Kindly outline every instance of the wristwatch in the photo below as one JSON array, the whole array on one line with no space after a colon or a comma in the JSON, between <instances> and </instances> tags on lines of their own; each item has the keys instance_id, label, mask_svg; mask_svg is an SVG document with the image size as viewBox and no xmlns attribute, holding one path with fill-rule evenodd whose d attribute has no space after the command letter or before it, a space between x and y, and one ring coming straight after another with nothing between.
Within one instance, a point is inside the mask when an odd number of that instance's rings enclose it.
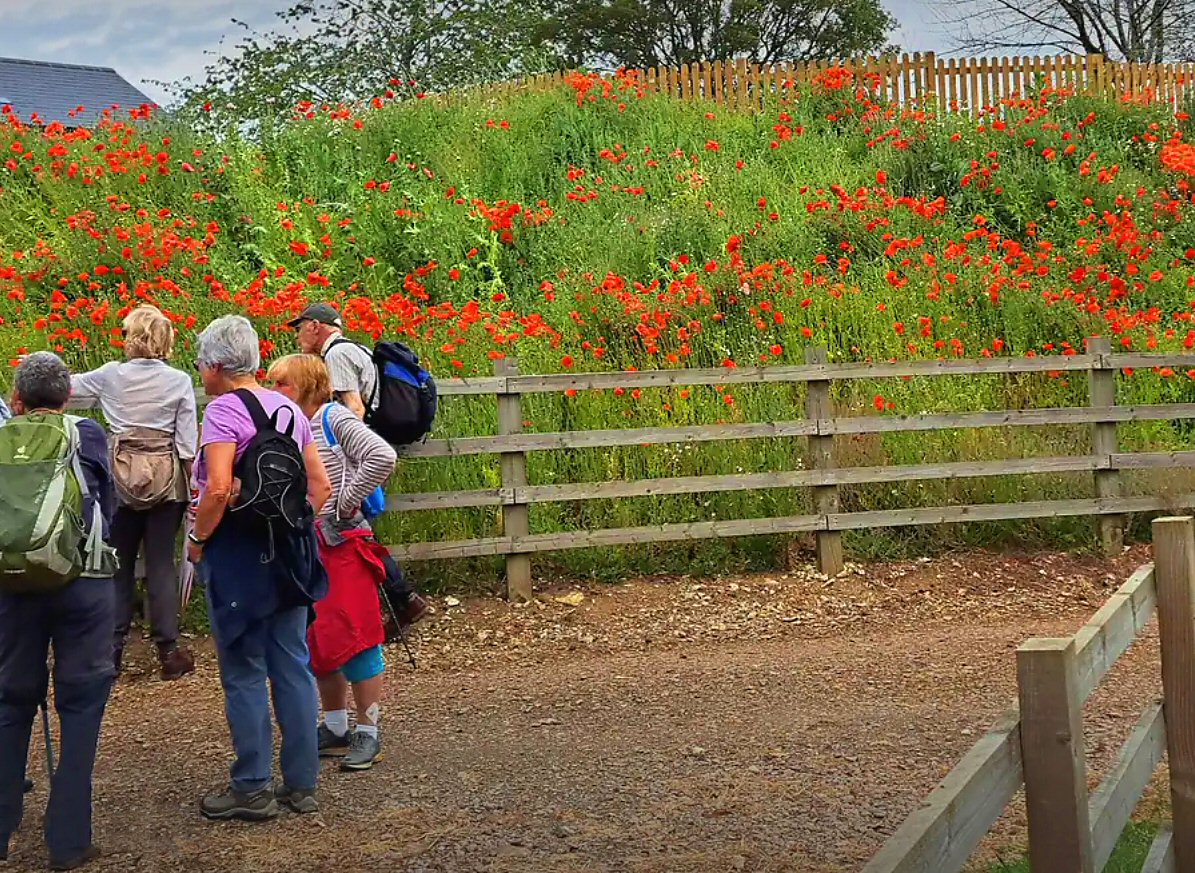
<instances>
[{"instance_id":1,"label":"wristwatch","mask_svg":"<svg viewBox=\"0 0 1195 873\"><path fill-rule=\"evenodd\" d=\"M208 540L199 538L192 532L188 532L187 537L188 541L198 546L202 546L206 544Z\"/></svg>"}]
</instances>

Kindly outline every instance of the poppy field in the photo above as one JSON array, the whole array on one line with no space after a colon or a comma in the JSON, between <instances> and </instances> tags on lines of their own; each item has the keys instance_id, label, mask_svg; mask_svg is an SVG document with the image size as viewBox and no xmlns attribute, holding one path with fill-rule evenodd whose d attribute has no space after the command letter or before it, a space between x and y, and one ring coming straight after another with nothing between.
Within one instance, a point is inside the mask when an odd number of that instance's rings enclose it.
<instances>
[{"instance_id":1,"label":"poppy field","mask_svg":"<svg viewBox=\"0 0 1195 873\"><path fill-rule=\"evenodd\" d=\"M95 129L43 126L4 112L0 129L0 361L39 348L53 348L78 369L121 355L120 318L139 301L155 302L178 324L180 366L191 366L190 340L213 316L245 313L261 330L263 362L295 348L285 321L314 299L335 301L354 336L407 341L437 377L490 375L498 358L517 356L522 373L803 363L807 346L826 347L832 361L1071 355L1082 351L1087 336L1110 336L1115 349L1181 351L1195 349L1195 144L1186 143L1187 115L1131 96L1112 101L1044 90L992 107L978 119L876 102L871 82L834 70L807 86L786 88L761 114L651 95L632 73L605 79L575 73L556 91L438 98L382 94L365 107L300 105L289 123L223 131L144 110L114 114ZM577 391L524 398L528 431L547 431L801 418L800 385ZM528 463L531 484L794 469L803 463L801 440L753 441L535 453ZM1085 404L1087 387L1080 373L857 381L835 387L838 413L883 415ZM836 451L843 467L1087 452L1086 427L869 435L842 440ZM761 491L533 506L534 532L808 512L805 491ZM843 488L845 510L1091 495L1089 473ZM856 550L890 551L916 536L940 545L1015 535L1077 542L1090 535L1089 520L853 535ZM497 487L496 458L406 459L393 486L408 492ZM497 522L492 508L390 515L382 531L390 542L492 536ZM774 557L775 540L654 548L650 555L710 569ZM1118 402L1158 403L1195 400L1195 370L1123 373ZM492 434L497 426L494 398L454 397L443 402L436 436ZM1190 447L1186 428L1177 422L1123 425L1122 450ZM616 572L646 552L559 555L572 572Z\"/></svg>"}]
</instances>

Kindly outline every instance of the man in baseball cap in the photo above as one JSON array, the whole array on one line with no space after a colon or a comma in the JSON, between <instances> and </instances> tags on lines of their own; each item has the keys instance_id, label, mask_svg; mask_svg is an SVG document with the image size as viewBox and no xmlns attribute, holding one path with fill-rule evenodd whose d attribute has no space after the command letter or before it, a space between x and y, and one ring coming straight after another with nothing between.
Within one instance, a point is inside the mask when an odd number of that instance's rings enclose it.
<instances>
[{"instance_id":1,"label":"man in baseball cap","mask_svg":"<svg viewBox=\"0 0 1195 873\"><path fill-rule=\"evenodd\" d=\"M339 312L328 303L314 303L305 308L299 316L288 322L289 327L300 330L305 321L337 328L339 330L343 328L342 320Z\"/></svg>"}]
</instances>

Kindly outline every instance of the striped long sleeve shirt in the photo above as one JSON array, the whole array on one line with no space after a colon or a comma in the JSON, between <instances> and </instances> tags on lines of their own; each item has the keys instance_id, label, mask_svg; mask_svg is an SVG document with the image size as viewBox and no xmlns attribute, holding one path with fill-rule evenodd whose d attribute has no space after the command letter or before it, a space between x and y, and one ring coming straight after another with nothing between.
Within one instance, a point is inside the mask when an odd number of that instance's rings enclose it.
<instances>
[{"instance_id":1,"label":"striped long sleeve shirt","mask_svg":"<svg viewBox=\"0 0 1195 873\"><path fill-rule=\"evenodd\" d=\"M333 488L332 496L325 504L321 514L330 520L365 522L360 510L361 503L379 486L385 484L395 468L397 457L394 449L345 407L337 403L332 403L320 408L311 420L312 429L317 447ZM329 407L328 424L336 445L331 445L324 427L324 410Z\"/></svg>"}]
</instances>

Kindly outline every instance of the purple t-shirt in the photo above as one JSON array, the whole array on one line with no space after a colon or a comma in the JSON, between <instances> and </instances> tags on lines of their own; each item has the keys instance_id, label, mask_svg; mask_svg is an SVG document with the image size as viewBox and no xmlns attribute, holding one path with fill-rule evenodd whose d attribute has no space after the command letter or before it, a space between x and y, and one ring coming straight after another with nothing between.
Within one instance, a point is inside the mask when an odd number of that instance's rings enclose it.
<instances>
[{"instance_id":1,"label":"purple t-shirt","mask_svg":"<svg viewBox=\"0 0 1195 873\"><path fill-rule=\"evenodd\" d=\"M251 416L241 399L234 394L228 393L216 398L206 407L200 439L200 449L210 444L236 442L235 461L240 459L256 432ZM278 425L284 432L290 424L288 413L294 420L293 436L302 452L313 440L310 422L298 406L278 392L267 390L254 391L267 415L271 415L281 407L287 408L278 417ZM201 450L195 468L195 480L201 495L206 489L208 476L206 456Z\"/></svg>"}]
</instances>

